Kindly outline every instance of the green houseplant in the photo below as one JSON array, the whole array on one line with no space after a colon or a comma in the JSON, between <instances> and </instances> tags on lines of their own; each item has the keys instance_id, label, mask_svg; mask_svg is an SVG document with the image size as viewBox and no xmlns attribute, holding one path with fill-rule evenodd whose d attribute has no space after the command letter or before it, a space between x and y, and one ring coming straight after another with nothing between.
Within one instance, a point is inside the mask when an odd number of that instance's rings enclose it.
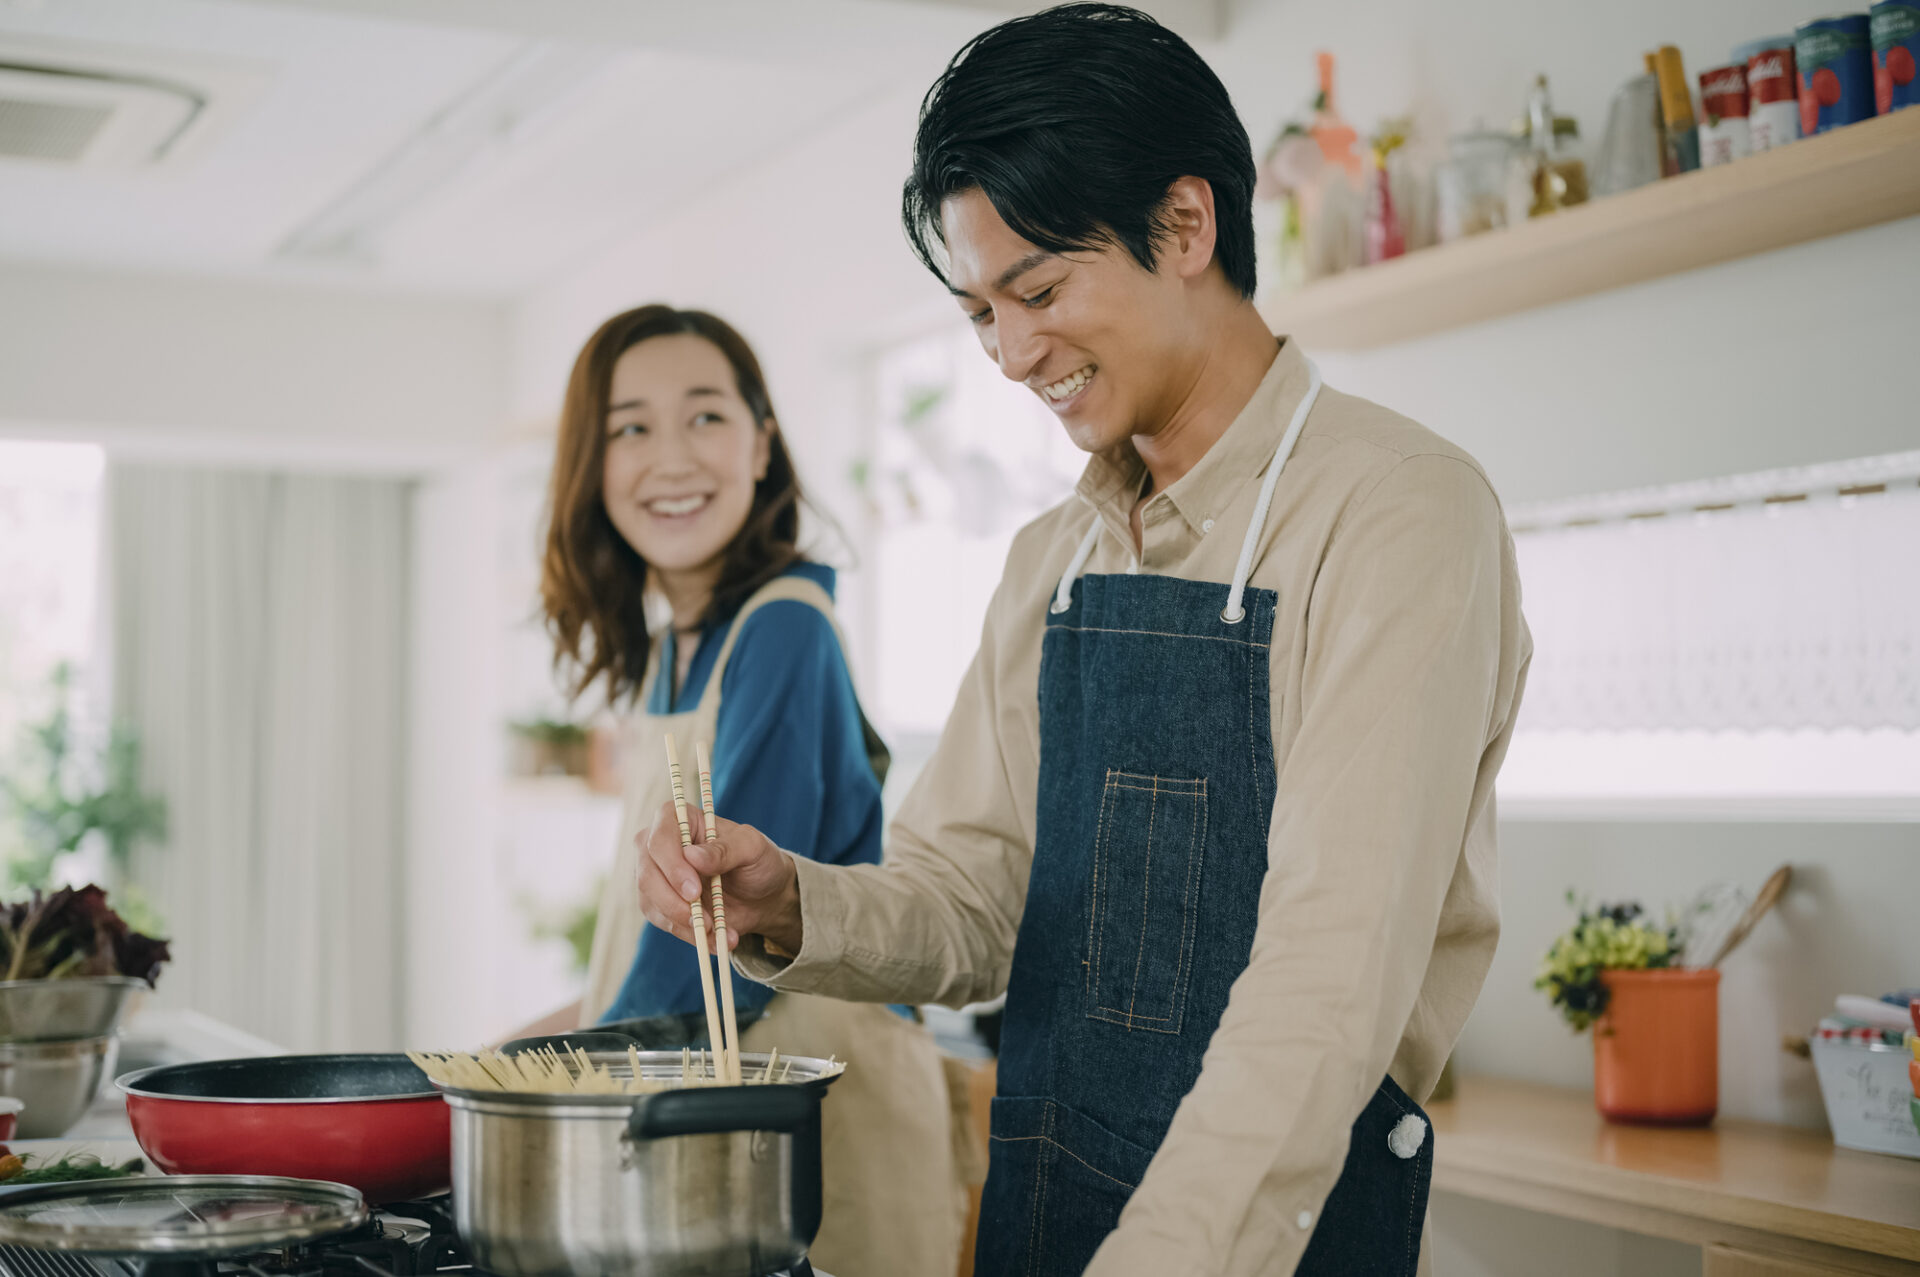
<instances>
[{"instance_id":1,"label":"green houseplant","mask_svg":"<svg viewBox=\"0 0 1920 1277\"><path fill-rule=\"evenodd\" d=\"M71 709L73 672L63 663L52 676L53 707L45 719L29 727L21 761L14 773L0 778L0 798L17 827L21 848L7 863L8 884L15 888L46 889L60 860L78 851L91 834L103 838L113 878L122 896L124 912L138 903L129 881L130 854L138 841L164 837L167 812L163 799L141 788L139 735L126 723L111 723L104 747L88 747L76 732Z\"/></svg>"},{"instance_id":2,"label":"green houseplant","mask_svg":"<svg viewBox=\"0 0 1920 1277\"><path fill-rule=\"evenodd\" d=\"M1685 968L1683 935L1678 923L1653 924L1636 902L1588 907L1569 893L1569 903L1578 911L1575 923L1552 942L1534 980L1576 1033L1593 1027L1595 1104L1608 1121L1681 1125L1710 1122L1717 1108L1718 970Z\"/></svg>"},{"instance_id":3,"label":"green houseplant","mask_svg":"<svg viewBox=\"0 0 1920 1277\"><path fill-rule=\"evenodd\" d=\"M1575 1032L1584 1031L1605 1011L1610 994L1601 977L1604 971L1666 969L1674 965L1681 949L1676 926L1657 927L1649 921L1638 903L1587 906L1570 892L1567 902L1579 911L1575 923L1554 940L1540 965L1533 987L1543 991Z\"/></svg>"}]
</instances>

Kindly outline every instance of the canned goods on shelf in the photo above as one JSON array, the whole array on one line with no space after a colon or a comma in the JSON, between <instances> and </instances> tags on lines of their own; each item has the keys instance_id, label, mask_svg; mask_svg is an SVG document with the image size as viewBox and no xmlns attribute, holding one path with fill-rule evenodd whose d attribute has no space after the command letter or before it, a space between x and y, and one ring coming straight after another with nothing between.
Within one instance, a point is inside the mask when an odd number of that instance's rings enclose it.
<instances>
[{"instance_id":1,"label":"canned goods on shelf","mask_svg":"<svg viewBox=\"0 0 1920 1277\"><path fill-rule=\"evenodd\" d=\"M1884 0L1870 10L1870 31L1876 108L1879 114L1888 114L1895 110L1920 103L1920 83L1916 83L1916 59L1920 59L1920 5L1903 0Z\"/></svg>"},{"instance_id":2,"label":"canned goods on shelf","mask_svg":"<svg viewBox=\"0 0 1920 1277\"><path fill-rule=\"evenodd\" d=\"M1781 35L1748 42L1734 51L1733 59L1745 66L1749 98L1748 122L1751 149L1755 153L1777 148L1801 137L1797 79L1792 36Z\"/></svg>"},{"instance_id":3,"label":"canned goods on shelf","mask_svg":"<svg viewBox=\"0 0 1920 1277\"><path fill-rule=\"evenodd\" d=\"M1735 64L1704 71L1700 76L1702 116L1698 129L1701 167L1705 168L1728 163L1750 154L1748 107L1748 90L1743 66Z\"/></svg>"},{"instance_id":4,"label":"canned goods on shelf","mask_svg":"<svg viewBox=\"0 0 1920 1277\"><path fill-rule=\"evenodd\" d=\"M1808 136L1870 118L1876 113L1872 95L1873 74L1868 14L1860 13L1818 19L1801 25L1796 31L1795 44L1802 135Z\"/></svg>"}]
</instances>

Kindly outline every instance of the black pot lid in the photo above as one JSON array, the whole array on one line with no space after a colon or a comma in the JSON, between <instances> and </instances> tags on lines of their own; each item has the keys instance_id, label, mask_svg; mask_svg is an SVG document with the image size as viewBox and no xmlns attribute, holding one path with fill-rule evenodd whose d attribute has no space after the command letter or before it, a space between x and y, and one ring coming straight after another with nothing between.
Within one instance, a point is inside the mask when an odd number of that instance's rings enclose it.
<instances>
[{"instance_id":1,"label":"black pot lid","mask_svg":"<svg viewBox=\"0 0 1920 1277\"><path fill-rule=\"evenodd\" d=\"M24 1187L0 1194L0 1243L105 1255L222 1255L269 1249L322 1238L356 1228L368 1219L368 1210L358 1190L329 1182L265 1176L210 1175L137 1177Z\"/></svg>"}]
</instances>

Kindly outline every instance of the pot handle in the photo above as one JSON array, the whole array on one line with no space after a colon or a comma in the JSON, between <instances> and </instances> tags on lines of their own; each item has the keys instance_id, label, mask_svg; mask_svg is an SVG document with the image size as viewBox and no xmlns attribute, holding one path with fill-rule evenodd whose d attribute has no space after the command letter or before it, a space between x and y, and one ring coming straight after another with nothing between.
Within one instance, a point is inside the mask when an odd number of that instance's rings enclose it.
<instances>
[{"instance_id":1,"label":"pot handle","mask_svg":"<svg viewBox=\"0 0 1920 1277\"><path fill-rule=\"evenodd\" d=\"M598 1052L623 1053L636 1045L632 1038L622 1033L593 1030L576 1030L564 1033L520 1038L504 1043L499 1049L502 1054L511 1055L538 1049L553 1049L563 1054L574 1049L591 1053Z\"/></svg>"},{"instance_id":2,"label":"pot handle","mask_svg":"<svg viewBox=\"0 0 1920 1277\"><path fill-rule=\"evenodd\" d=\"M646 1096L634 1106L628 1125L629 1138L641 1140L687 1135L766 1130L793 1134L814 1119L819 1097L802 1088L783 1085L759 1085L748 1087L701 1087L673 1090Z\"/></svg>"}]
</instances>

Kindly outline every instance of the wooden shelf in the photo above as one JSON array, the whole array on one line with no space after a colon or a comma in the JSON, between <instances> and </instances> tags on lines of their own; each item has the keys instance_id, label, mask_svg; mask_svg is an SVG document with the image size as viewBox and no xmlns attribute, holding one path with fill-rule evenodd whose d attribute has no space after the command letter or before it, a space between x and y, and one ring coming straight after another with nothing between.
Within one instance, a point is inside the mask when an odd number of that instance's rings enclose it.
<instances>
[{"instance_id":1,"label":"wooden shelf","mask_svg":"<svg viewBox=\"0 0 1920 1277\"><path fill-rule=\"evenodd\" d=\"M1920 214L1920 107L1843 128L1716 168L1683 175L1519 225L1425 250L1308 285L1261 307L1273 331L1296 336L1311 350L1373 347Z\"/></svg>"},{"instance_id":2,"label":"wooden shelf","mask_svg":"<svg viewBox=\"0 0 1920 1277\"><path fill-rule=\"evenodd\" d=\"M1849 1272L1911 1273L1920 1257L1920 1160L1837 1149L1824 1132L1723 1119L1704 1129L1616 1126L1599 1118L1590 1093L1492 1078L1464 1077L1453 1100L1429 1105L1436 1135L1434 1187L1438 1190L1706 1246L1746 1246L1809 1261L1845 1259Z\"/></svg>"}]
</instances>

